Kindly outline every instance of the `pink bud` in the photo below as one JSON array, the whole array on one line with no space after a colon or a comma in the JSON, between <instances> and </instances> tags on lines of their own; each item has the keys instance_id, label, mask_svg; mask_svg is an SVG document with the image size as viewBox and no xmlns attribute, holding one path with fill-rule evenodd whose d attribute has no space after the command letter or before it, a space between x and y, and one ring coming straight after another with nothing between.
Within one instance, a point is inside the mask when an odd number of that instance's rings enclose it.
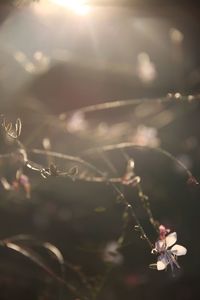
<instances>
[{"instance_id":1,"label":"pink bud","mask_svg":"<svg viewBox=\"0 0 200 300\"><path fill-rule=\"evenodd\" d=\"M160 240L165 239L166 235L170 232L170 229L167 229L164 225L160 225L159 228L159 236Z\"/></svg>"}]
</instances>

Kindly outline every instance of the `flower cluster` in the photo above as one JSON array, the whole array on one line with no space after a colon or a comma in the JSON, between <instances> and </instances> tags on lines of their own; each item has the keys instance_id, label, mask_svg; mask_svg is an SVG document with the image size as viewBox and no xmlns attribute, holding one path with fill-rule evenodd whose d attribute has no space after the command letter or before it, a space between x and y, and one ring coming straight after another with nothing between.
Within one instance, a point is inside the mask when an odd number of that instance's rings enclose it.
<instances>
[{"instance_id":1,"label":"flower cluster","mask_svg":"<svg viewBox=\"0 0 200 300\"><path fill-rule=\"evenodd\" d=\"M5 190L10 191L19 191L21 187L25 193L27 199L29 199L31 196L31 185L28 176L24 175L21 170L19 170L16 172L16 176L15 178L12 182L11 185L4 176L0 180L2 185Z\"/></svg>"}]
</instances>

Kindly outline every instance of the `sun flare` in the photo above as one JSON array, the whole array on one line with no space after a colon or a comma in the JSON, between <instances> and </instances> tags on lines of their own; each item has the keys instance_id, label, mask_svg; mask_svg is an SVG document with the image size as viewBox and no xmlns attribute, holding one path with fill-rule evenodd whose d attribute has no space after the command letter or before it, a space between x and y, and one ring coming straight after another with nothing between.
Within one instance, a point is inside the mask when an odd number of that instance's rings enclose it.
<instances>
[{"instance_id":1,"label":"sun flare","mask_svg":"<svg viewBox=\"0 0 200 300\"><path fill-rule=\"evenodd\" d=\"M62 6L68 8L74 12L79 15L87 15L89 13L90 9L89 5L86 4L85 1L81 0L51 0L54 4Z\"/></svg>"}]
</instances>

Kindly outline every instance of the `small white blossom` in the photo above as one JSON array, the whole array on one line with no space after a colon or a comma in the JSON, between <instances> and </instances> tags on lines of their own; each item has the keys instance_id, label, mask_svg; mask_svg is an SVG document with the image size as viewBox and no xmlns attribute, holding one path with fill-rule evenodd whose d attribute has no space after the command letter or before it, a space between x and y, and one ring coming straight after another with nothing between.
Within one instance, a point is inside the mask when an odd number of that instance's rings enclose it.
<instances>
[{"instance_id":1,"label":"small white blossom","mask_svg":"<svg viewBox=\"0 0 200 300\"><path fill-rule=\"evenodd\" d=\"M77 111L73 113L67 121L66 127L67 131L71 133L75 133L86 130L88 125L86 120L85 117L84 113L80 111Z\"/></svg>"},{"instance_id":2,"label":"small white blossom","mask_svg":"<svg viewBox=\"0 0 200 300\"><path fill-rule=\"evenodd\" d=\"M175 232L168 234L164 239L158 240L155 244L155 249L152 250L153 253L157 253L159 254L156 266L158 271L166 269L169 264L173 272L174 269L174 265L179 268L181 268L180 267L177 261L177 256L181 256L186 254L187 253L187 249L181 245L175 244L177 240L177 236L176 232Z\"/></svg>"},{"instance_id":3,"label":"small white blossom","mask_svg":"<svg viewBox=\"0 0 200 300\"><path fill-rule=\"evenodd\" d=\"M119 246L117 242L113 241L110 241L105 247L103 253L103 257L102 257L104 262L111 263L115 265L121 265L123 262L123 258L122 254L117 250L119 250Z\"/></svg>"}]
</instances>

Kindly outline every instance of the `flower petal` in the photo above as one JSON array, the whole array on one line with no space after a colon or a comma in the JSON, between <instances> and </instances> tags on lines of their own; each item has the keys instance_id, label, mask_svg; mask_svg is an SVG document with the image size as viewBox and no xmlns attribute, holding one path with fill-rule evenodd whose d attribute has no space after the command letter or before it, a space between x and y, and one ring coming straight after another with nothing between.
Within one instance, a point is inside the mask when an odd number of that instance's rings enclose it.
<instances>
[{"instance_id":1,"label":"flower petal","mask_svg":"<svg viewBox=\"0 0 200 300\"><path fill-rule=\"evenodd\" d=\"M187 253L187 249L184 247L180 245L177 244L173 246L170 251L175 255L179 256L184 255Z\"/></svg>"},{"instance_id":2,"label":"flower petal","mask_svg":"<svg viewBox=\"0 0 200 300\"><path fill-rule=\"evenodd\" d=\"M177 233L176 232L172 232L174 233L169 233L171 234L167 235L165 240L166 242L166 248L168 248L174 244L175 244L175 243L177 239Z\"/></svg>"},{"instance_id":3,"label":"flower petal","mask_svg":"<svg viewBox=\"0 0 200 300\"><path fill-rule=\"evenodd\" d=\"M165 242L165 240L158 240L155 244L155 249L159 252L164 251L166 247Z\"/></svg>"},{"instance_id":4,"label":"flower petal","mask_svg":"<svg viewBox=\"0 0 200 300\"><path fill-rule=\"evenodd\" d=\"M169 262L168 261L167 257L163 254L158 257L157 266L157 270L160 270L158 271L166 269L167 266Z\"/></svg>"}]
</instances>

